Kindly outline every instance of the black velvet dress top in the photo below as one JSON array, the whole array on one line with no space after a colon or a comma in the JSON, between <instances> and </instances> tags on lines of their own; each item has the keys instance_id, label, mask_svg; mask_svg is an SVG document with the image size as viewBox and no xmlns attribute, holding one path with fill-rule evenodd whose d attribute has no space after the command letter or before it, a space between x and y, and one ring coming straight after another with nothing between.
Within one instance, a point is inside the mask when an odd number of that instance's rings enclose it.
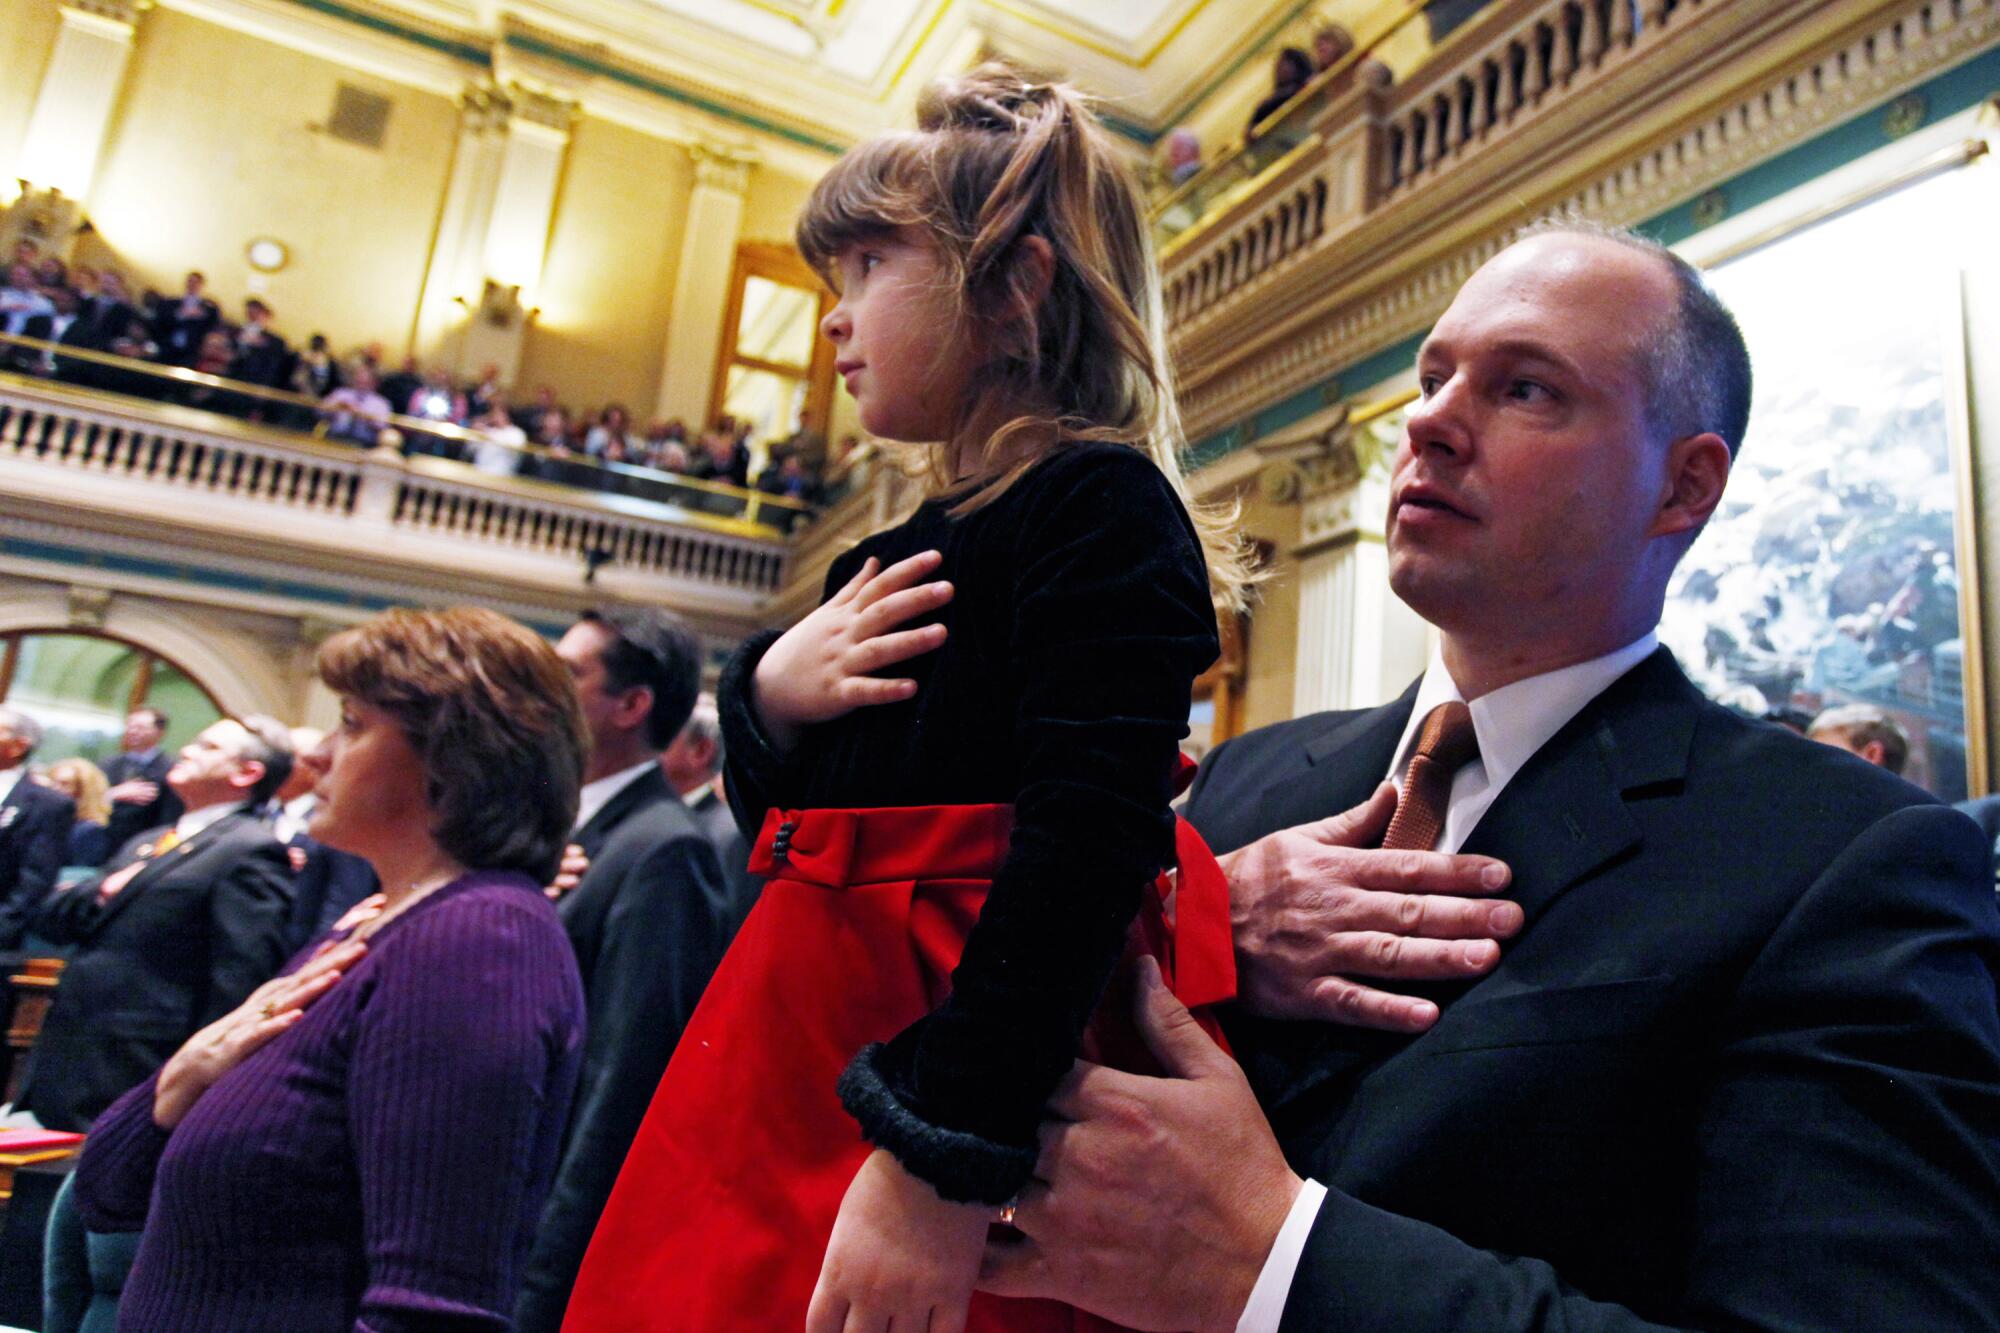
<instances>
[{"instance_id":1,"label":"black velvet dress top","mask_svg":"<svg viewBox=\"0 0 2000 1333\"><path fill-rule=\"evenodd\" d=\"M863 1051L840 1082L843 1100L870 1138L947 1196L1001 1203L1027 1182L1042 1106L1075 1057L1083 1029L1110 977L1147 882L1174 861L1171 785L1178 742L1186 733L1192 681L1220 652L1200 542L1182 505L1151 460L1124 446L1090 443L1061 448L980 511L954 519L943 502L926 503L903 525L868 538L832 564L825 595L840 589L870 554L887 564L935 548L956 596L937 616L950 630L943 648L883 673L916 679L916 697L811 727L791 755L777 755L749 707L751 675L776 633L749 640L726 669L721 691L730 801L753 837L767 809L1012 803L1016 817L1008 851L941 1007L885 1045Z\"/></svg>"}]
</instances>

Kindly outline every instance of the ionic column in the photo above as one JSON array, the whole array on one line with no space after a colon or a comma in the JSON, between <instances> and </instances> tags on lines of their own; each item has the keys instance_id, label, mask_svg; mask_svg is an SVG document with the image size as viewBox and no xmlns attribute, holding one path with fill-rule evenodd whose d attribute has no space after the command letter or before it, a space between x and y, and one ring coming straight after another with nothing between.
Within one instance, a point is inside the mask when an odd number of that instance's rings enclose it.
<instances>
[{"instance_id":1,"label":"ionic column","mask_svg":"<svg viewBox=\"0 0 2000 1333\"><path fill-rule=\"evenodd\" d=\"M688 149L694 160L695 184L690 192L655 416L682 419L698 430L718 405L709 402L724 335L723 326L752 163L735 154L696 145Z\"/></svg>"},{"instance_id":2,"label":"ionic column","mask_svg":"<svg viewBox=\"0 0 2000 1333\"><path fill-rule=\"evenodd\" d=\"M1302 509L1301 540L1293 552L1299 570L1299 621L1295 663L1294 714L1375 706L1394 696L1422 671L1427 653L1427 627L1390 591L1384 529L1390 488L1386 464L1363 467L1351 441L1341 440L1325 456L1296 463Z\"/></svg>"},{"instance_id":3,"label":"ionic column","mask_svg":"<svg viewBox=\"0 0 2000 1333\"><path fill-rule=\"evenodd\" d=\"M38 188L57 190L72 201L85 201L93 182L109 122L132 51L139 7L135 0L73 0L60 6L61 26L37 95L13 175Z\"/></svg>"},{"instance_id":4,"label":"ionic column","mask_svg":"<svg viewBox=\"0 0 2000 1333\"><path fill-rule=\"evenodd\" d=\"M459 337L470 314L476 309L486 279L484 249L507 139L511 105L499 89L484 83L468 84L459 97L460 120L445 197L420 299L416 331L418 354L456 365Z\"/></svg>"},{"instance_id":5,"label":"ionic column","mask_svg":"<svg viewBox=\"0 0 2000 1333\"><path fill-rule=\"evenodd\" d=\"M460 132L418 318L418 344L465 376L488 364L498 364L503 380L512 380L518 368L526 324L544 268L558 190L576 109L575 103L515 85L504 92L489 86L470 86L463 96Z\"/></svg>"}]
</instances>

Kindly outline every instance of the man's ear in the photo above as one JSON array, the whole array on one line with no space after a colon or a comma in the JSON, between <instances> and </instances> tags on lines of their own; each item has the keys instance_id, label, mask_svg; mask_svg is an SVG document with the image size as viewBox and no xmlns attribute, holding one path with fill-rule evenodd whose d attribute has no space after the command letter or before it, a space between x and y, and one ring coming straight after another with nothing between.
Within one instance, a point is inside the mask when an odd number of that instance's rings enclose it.
<instances>
[{"instance_id":1,"label":"man's ear","mask_svg":"<svg viewBox=\"0 0 2000 1333\"><path fill-rule=\"evenodd\" d=\"M1673 441L1669 446L1661 499L1649 536L1660 537L1697 532L1709 519L1722 498L1732 461L1728 446L1718 434L1706 432Z\"/></svg>"},{"instance_id":2,"label":"man's ear","mask_svg":"<svg viewBox=\"0 0 2000 1333\"><path fill-rule=\"evenodd\" d=\"M255 760L244 760L228 780L231 786L246 791L250 790L262 781L267 771L263 763Z\"/></svg>"},{"instance_id":3,"label":"man's ear","mask_svg":"<svg viewBox=\"0 0 2000 1333\"><path fill-rule=\"evenodd\" d=\"M614 712L615 719L622 728L635 729L642 727L653 707L655 695L650 686L635 686L620 693L617 699Z\"/></svg>"}]
</instances>

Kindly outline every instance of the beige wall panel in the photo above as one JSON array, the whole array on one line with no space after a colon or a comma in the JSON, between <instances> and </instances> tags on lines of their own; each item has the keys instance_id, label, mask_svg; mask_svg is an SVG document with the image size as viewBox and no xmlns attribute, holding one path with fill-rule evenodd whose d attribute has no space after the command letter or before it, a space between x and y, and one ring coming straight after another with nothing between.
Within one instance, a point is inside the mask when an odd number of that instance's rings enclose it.
<instances>
[{"instance_id":1,"label":"beige wall panel","mask_svg":"<svg viewBox=\"0 0 2000 1333\"><path fill-rule=\"evenodd\" d=\"M1244 730L1291 719L1299 613L1298 566L1289 553L1298 544L1300 509L1297 503L1279 504L1264 500L1253 483L1242 498L1241 529L1251 537L1273 544L1273 576L1259 587L1257 601L1252 610L1244 691Z\"/></svg>"},{"instance_id":2,"label":"beige wall panel","mask_svg":"<svg viewBox=\"0 0 2000 1333\"><path fill-rule=\"evenodd\" d=\"M5 0L0 3L0 161L11 178L44 71L48 65L59 26L59 6L52 0Z\"/></svg>"},{"instance_id":3,"label":"beige wall panel","mask_svg":"<svg viewBox=\"0 0 2000 1333\"><path fill-rule=\"evenodd\" d=\"M341 348L379 339L394 356L407 342L452 153L458 114L451 100L347 71L336 65L162 8L145 15L89 211L103 241L129 266L136 281L174 290L185 270L200 267L232 317L251 288L243 247L257 236L273 236L291 248L291 264L266 279L266 298L276 308L278 328L297 343L319 330ZM342 81L391 97L393 105L382 150L362 149L308 128L327 119Z\"/></svg>"},{"instance_id":4,"label":"beige wall panel","mask_svg":"<svg viewBox=\"0 0 2000 1333\"><path fill-rule=\"evenodd\" d=\"M574 129L559 195L550 251L537 297L541 310L526 335L516 395L530 394L536 385L550 384L574 411L593 411L611 401L624 402L641 426L654 407L692 178L690 160L681 148L608 121L583 118Z\"/></svg>"},{"instance_id":5,"label":"beige wall panel","mask_svg":"<svg viewBox=\"0 0 2000 1333\"><path fill-rule=\"evenodd\" d=\"M779 173L767 166L760 166L751 173L750 185L746 193L740 240L747 242L775 242L789 245L793 243L796 220L816 182Z\"/></svg>"}]
</instances>

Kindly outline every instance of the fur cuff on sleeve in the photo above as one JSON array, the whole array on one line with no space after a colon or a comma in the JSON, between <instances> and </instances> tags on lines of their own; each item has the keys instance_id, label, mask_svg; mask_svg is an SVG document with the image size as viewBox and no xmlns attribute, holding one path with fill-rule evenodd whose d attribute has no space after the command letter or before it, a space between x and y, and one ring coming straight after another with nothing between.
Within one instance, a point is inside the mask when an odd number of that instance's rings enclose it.
<instances>
[{"instance_id":1,"label":"fur cuff on sleeve","mask_svg":"<svg viewBox=\"0 0 2000 1333\"><path fill-rule=\"evenodd\" d=\"M1004 1145L969 1133L931 1124L909 1109L892 1089L876 1064L885 1047L880 1042L863 1048L842 1074L837 1087L843 1106L859 1123L868 1140L894 1154L905 1170L932 1185L946 1201L1002 1205L1013 1199L1031 1178L1037 1155L1036 1147Z\"/></svg>"}]
</instances>

